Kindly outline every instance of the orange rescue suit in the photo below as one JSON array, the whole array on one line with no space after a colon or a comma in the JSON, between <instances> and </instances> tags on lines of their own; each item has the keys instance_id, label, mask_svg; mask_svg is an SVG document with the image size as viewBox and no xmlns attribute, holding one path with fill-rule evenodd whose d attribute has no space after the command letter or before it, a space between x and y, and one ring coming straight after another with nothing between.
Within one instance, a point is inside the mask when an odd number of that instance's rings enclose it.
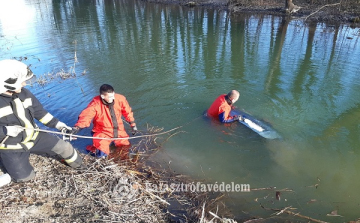
<instances>
[{"instance_id":1,"label":"orange rescue suit","mask_svg":"<svg viewBox=\"0 0 360 223\"><path fill-rule=\"evenodd\" d=\"M233 116L232 118L230 115L230 114L232 107L228 102L227 103L226 96L228 95L224 94L222 95L221 95L217 98L215 100L210 107L207 112L207 114L208 116L216 119L224 123L232 122L235 121Z\"/></svg>"},{"instance_id":2,"label":"orange rescue suit","mask_svg":"<svg viewBox=\"0 0 360 223\"><path fill-rule=\"evenodd\" d=\"M74 125L80 128L84 128L89 127L92 120L93 120L93 129L94 137L109 138L125 138L129 137L124 128L123 122L121 117L123 116L127 122L131 123L131 126L135 126L133 114L132 110L127 101L125 96L119 94L115 94L115 98L113 104L113 110L115 114L117 124L112 119L110 106L108 104L104 104L100 96L94 97L87 107L87 108L82 111L76 124ZM112 140L93 139L93 146L100 150L108 155L110 152L109 146ZM122 139L120 140L114 140L115 146L118 147L125 145L130 145L129 139ZM113 135L115 131L117 134Z\"/></svg>"}]
</instances>

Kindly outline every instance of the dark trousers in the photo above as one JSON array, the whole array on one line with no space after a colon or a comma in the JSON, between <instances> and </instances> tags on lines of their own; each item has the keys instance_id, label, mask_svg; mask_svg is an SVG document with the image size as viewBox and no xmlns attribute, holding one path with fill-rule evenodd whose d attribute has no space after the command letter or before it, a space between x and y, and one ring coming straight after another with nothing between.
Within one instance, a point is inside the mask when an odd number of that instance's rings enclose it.
<instances>
[{"instance_id":1,"label":"dark trousers","mask_svg":"<svg viewBox=\"0 0 360 223\"><path fill-rule=\"evenodd\" d=\"M1 161L4 167L8 173L14 181L19 182L30 180L35 177L35 172L29 161L29 157L31 153L36 154L59 155L63 158L69 157L74 151L74 150L70 143L64 141L55 136L51 135L47 133L40 132L34 143L34 145L29 151L19 152L0 152Z\"/></svg>"}]
</instances>

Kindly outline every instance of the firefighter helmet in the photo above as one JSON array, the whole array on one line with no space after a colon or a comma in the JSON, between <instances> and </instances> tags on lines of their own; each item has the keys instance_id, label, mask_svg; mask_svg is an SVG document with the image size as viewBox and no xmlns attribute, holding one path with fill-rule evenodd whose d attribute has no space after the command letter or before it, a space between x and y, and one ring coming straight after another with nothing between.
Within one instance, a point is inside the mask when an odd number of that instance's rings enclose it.
<instances>
[{"instance_id":1,"label":"firefighter helmet","mask_svg":"<svg viewBox=\"0 0 360 223\"><path fill-rule=\"evenodd\" d=\"M26 81L30 79L34 76L33 72L29 69L27 65L21 62L16 60L7 59L5 60L1 60L0 63L0 93L3 93L7 91L15 91L22 88L22 82Z\"/></svg>"}]
</instances>

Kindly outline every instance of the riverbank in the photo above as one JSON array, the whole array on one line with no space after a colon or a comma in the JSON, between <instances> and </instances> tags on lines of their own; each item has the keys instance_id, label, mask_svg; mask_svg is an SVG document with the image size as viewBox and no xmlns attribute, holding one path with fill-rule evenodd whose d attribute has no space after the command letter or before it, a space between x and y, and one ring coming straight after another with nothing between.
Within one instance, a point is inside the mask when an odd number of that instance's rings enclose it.
<instances>
[{"instance_id":1,"label":"riverbank","mask_svg":"<svg viewBox=\"0 0 360 223\"><path fill-rule=\"evenodd\" d=\"M0 218L1 222L115 222L189 222L200 221L203 214L202 206L211 204L212 200L207 193L189 193L172 191L168 188L156 191L153 187L149 190L149 185L160 185L161 182L183 183L187 181L181 176L176 177L170 176L164 177L164 173L153 171L149 168L138 168L134 165L123 163L117 164L113 160L101 159L96 159L90 156L85 156L84 161L88 167L86 171L77 171L68 167L54 158L31 155L30 160L36 171L36 177L33 181L22 183L14 183L0 188L0 207L2 211ZM210 211L207 206L203 211Z\"/></svg>"},{"instance_id":2,"label":"riverbank","mask_svg":"<svg viewBox=\"0 0 360 223\"><path fill-rule=\"evenodd\" d=\"M0 222L205 222L211 218L231 223L236 221L226 218L219 217L226 213L226 208L217 208L218 201L224 196L220 193L210 193L186 190L177 190L177 185L189 185L193 181L186 176L175 173L168 168L160 166L147 158L162 147L154 141L159 138L146 137L134 144L132 148L143 148L130 160L120 160L116 153L107 158L95 158L87 154L81 154L88 169L79 171L72 169L66 165L57 157L30 155L30 162L36 171L36 178L32 181L21 183L11 183L0 188L0 208L2 212ZM4 173L0 169L0 175Z\"/></svg>"},{"instance_id":3,"label":"riverbank","mask_svg":"<svg viewBox=\"0 0 360 223\"><path fill-rule=\"evenodd\" d=\"M313 0L309 1L305 0L294 0L293 3L302 8L298 11L291 14L286 13L284 0L274 0L266 1L260 0L256 1L240 0L187 0L183 1L169 0L142 0L149 2L167 4L177 4L189 7L209 7L227 10L234 15L247 14L262 14L282 16L292 19L299 19L309 23L323 22L331 24L349 24L356 27L360 26L360 1L335 1L329 0L323 1Z\"/></svg>"}]
</instances>

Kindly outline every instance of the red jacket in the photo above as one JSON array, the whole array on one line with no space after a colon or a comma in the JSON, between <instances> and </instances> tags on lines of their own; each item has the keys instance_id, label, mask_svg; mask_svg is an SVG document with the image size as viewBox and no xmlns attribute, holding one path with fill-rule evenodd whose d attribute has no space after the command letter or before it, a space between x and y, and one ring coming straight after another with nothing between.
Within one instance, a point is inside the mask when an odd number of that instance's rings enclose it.
<instances>
[{"instance_id":1,"label":"red jacket","mask_svg":"<svg viewBox=\"0 0 360 223\"><path fill-rule=\"evenodd\" d=\"M210 107L207 112L208 117L212 117L220 121L225 123L227 122L231 122L235 121L233 117L230 116L230 112L232 108L231 105L229 105L225 98L226 94L222 94L224 95L221 95L216 99L215 100Z\"/></svg>"},{"instance_id":2,"label":"red jacket","mask_svg":"<svg viewBox=\"0 0 360 223\"><path fill-rule=\"evenodd\" d=\"M111 137L113 137L114 132L113 121L112 122L109 106L104 104L100 96L95 96L92 100L87 107L87 108L82 111L76 124L74 125L83 128L89 127L92 120L94 125L92 131L95 132L101 132L105 133ZM134 119L132 110L124 96L119 94L115 94L114 105L114 109L118 126L118 137L126 137L128 136L124 128L123 122L121 117L123 116L126 120L134 125Z\"/></svg>"}]
</instances>

